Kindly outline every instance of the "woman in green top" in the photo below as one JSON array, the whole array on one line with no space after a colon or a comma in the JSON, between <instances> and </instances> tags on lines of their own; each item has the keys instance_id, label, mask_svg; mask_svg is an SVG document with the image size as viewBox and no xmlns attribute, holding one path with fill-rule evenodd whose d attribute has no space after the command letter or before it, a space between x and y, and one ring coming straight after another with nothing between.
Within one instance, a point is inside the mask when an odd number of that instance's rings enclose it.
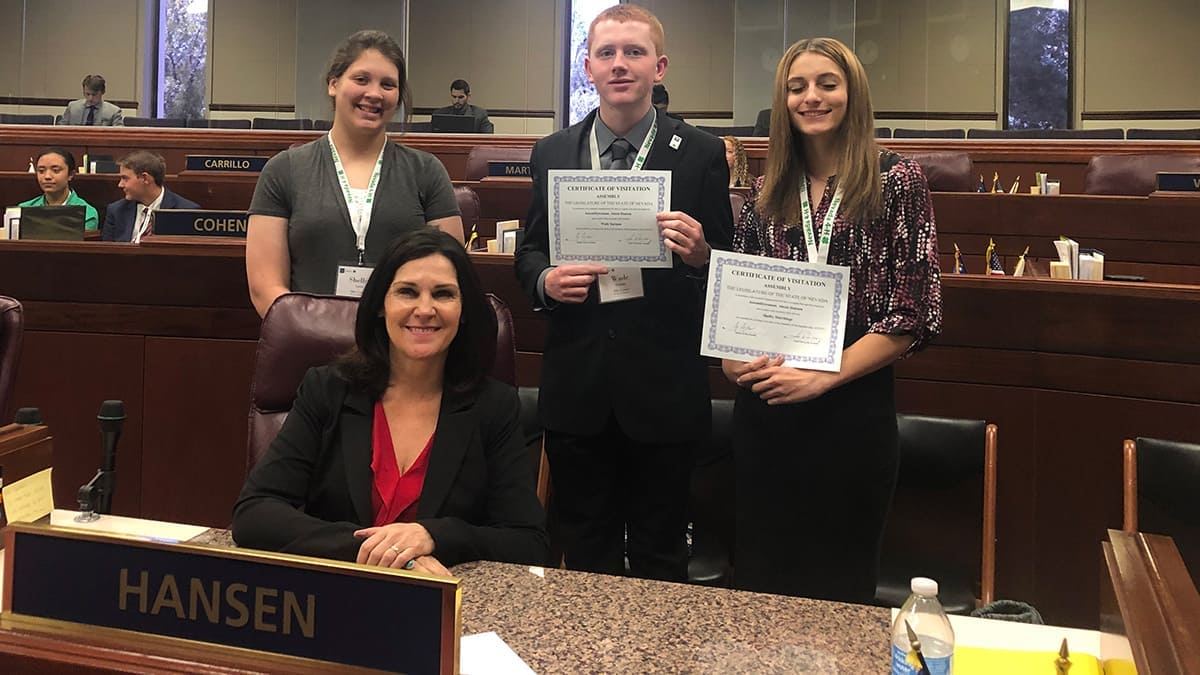
<instances>
[{"instance_id":1,"label":"woman in green top","mask_svg":"<svg viewBox=\"0 0 1200 675\"><path fill-rule=\"evenodd\" d=\"M67 150L57 147L48 147L35 157L35 167L38 183L44 194L17 205L23 207L57 206L64 205L85 207L85 229L91 231L98 230L98 215L96 209L81 198L70 187L70 179L76 174L77 168L74 156Z\"/></svg>"}]
</instances>

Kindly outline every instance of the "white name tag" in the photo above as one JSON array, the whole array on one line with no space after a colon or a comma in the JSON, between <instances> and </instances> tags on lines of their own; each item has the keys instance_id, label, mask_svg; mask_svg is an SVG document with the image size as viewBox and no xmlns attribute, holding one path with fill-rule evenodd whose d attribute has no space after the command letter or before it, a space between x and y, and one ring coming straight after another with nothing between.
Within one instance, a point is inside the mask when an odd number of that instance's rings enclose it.
<instances>
[{"instance_id":1,"label":"white name tag","mask_svg":"<svg viewBox=\"0 0 1200 675\"><path fill-rule=\"evenodd\" d=\"M597 275L600 303L607 303L644 297L643 287L642 272L641 268L611 268L607 274Z\"/></svg>"},{"instance_id":2,"label":"white name tag","mask_svg":"<svg viewBox=\"0 0 1200 675\"><path fill-rule=\"evenodd\" d=\"M360 298L372 271L373 267L344 264L338 265L337 272L336 295L346 297Z\"/></svg>"}]
</instances>

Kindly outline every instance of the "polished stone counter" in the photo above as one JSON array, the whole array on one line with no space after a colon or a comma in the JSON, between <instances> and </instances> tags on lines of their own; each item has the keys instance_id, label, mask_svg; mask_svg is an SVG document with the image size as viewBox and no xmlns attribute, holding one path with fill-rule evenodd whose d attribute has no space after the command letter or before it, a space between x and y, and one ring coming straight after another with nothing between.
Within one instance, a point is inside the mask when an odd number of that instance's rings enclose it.
<instances>
[{"instance_id":1,"label":"polished stone counter","mask_svg":"<svg viewBox=\"0 0 1200 675\"><path fill-rule=\"evenodd\" d=\"M889 662L890 613L888 609L697 586L489 562L459 564L451 571L462 580L462 634L495 631L534 671L542 675L554 673L792 673L859 674L888 672Z\"/></svg>"}]
</instances>

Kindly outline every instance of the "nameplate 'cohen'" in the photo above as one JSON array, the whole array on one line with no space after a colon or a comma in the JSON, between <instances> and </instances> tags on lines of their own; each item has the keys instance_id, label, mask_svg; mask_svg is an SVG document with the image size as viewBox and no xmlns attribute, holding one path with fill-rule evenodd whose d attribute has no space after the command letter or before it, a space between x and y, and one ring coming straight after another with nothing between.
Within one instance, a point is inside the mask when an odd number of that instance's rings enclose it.
<instances>
[{"instance_id":1,"label":"nameplate 'cohen'","mask_svg":"<svg viewBox=\"0 0 1200 675\"><path fill-rule=\"evenodd\" d=\"M247 234L248 214L244 211L177 209L162 209L155 212L153 229L154 235L221 237L245 238Z\"/></svg>"}]
</instances>

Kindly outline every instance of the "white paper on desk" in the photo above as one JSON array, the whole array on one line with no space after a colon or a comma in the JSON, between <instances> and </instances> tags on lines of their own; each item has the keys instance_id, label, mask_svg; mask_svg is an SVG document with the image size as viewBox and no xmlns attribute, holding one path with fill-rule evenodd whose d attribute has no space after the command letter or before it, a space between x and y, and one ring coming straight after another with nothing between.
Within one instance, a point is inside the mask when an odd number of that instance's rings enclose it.
<instances>
[{"instance_id":1,"label":"white paper on desk","mask_svg":"<svg viewBox=\"0 0 1200 675\"><path fill-rule=\"evenodd\" d=\"M549 222L550 260L552 265L592 263L614 267L669 268L673 265L672 254L665 244L658 225L657 213L670 210L671 171L580 171L550 170L548 174L549 185L547 193Z\"/></svg>"},{"instance_id":2,"label":"white paper on desk","mask_svg":"<svg viewBox=\"0 0 1200 675\"><path fill-rule=\"evenodd\" d=\"M785 366L835 372L839 372L846 325L850 268L846 267L762 257L714 250L710 259L700 353L705 356L749 362L761 355L783 356Z\"/></svg>"},{"instance_id":3,"label":"white paper on desk","mask_svg":"<svg viewBox=\"0 0 1200 675\"><path fill-rule=\"evenodd\" d=\"M1079 254L1079 243L1073 240L1065 237L1061 237L1053 242L1061 262L1068 263L1070 270L1072 279L1080 279Z\"/></svg>"},{"instance_id":4,"label":"white paper on desk","mask_svg":"<svg viewBox=\"0 0 1200 675\"><path fill-rule=\"evenodd\" d=\"M460 674L465 675L534 675L534 671L493 631L462 637L460 643Z\"/></svg>"}]
</instances>

